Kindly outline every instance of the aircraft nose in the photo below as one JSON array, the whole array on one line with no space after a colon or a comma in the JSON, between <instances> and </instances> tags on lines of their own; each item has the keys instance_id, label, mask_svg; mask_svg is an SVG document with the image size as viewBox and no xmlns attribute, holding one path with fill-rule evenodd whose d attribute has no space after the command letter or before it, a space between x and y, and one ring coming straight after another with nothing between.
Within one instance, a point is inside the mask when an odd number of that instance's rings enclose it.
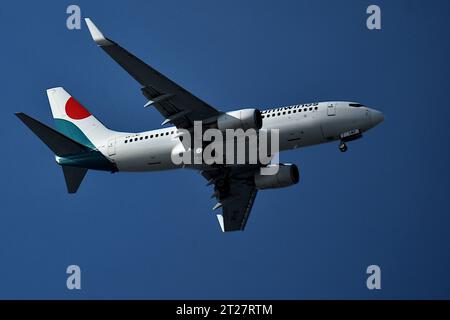
<instances>
[{"instance_id":1,"label":"aircraft nose","mask_svg":"<svg viewBox=\"0 0 450 320\"><path fill-rule=\"evenodd\" d=\"M372 126L374 127L384 121L384 116L382 112L372 109L371 110L371 118Z\"/></svg>"}]
</instances>

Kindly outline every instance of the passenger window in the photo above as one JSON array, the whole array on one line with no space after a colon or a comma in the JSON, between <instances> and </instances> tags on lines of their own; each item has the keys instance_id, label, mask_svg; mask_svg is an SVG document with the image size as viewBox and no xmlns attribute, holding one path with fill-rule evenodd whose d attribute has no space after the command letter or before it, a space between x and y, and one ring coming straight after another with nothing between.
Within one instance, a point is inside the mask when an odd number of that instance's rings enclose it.
<instances>
[{"instance_id":1,"label":"passenger window","mask_svg":"<svg viewBox=\"0 0 450 320\"><path fill-rule=\"evenodd\" d=\"M155 134L156 139L159 135L160 134Z\"/></svg>"},{"instance_id":2,"label":"passenger window","mask_svg":"<svg viewBox=\"0 0 450 320\"><path fill-rule=\"evenodd\" d=\"M126 143L129 141L127 140L123 141Z\"/></svg>"},{"instance_id":3,"label":"passenger window","mask_svg":"<svg viewBox=\"0 0 450 320\"><path fill-rule=\"evenodd\" d=\"M139 140L143 140L143 136L142 138L141 136Z\"/></svg>"},{"instance_id":4,"label":"passenger window","mask_svg":"<svg viewBox=\"0 0 450 320\"><path fill-rule=\"evenodd\" d=\"M137 141L138 139L139 138L135 138L134 141Z\"/></svg>"},{"instance_id":5,"label":"passenger window","mask_svg":"<svg viewBox=\"0 0 450 320\"><path fill-rule=\"evenodd\" d=\"M153 135L150 135L150 138L153 138Z\"/></svg>"},{"instance_id":6,"label":"passenger window","mask_svg":"<svg viewBox=\"0 0 450 320\"><path fill-rule=\"evenodd\" d=\"M148 136L145 136L145 139L148 139Z\"/></svg>"}]
</instances>

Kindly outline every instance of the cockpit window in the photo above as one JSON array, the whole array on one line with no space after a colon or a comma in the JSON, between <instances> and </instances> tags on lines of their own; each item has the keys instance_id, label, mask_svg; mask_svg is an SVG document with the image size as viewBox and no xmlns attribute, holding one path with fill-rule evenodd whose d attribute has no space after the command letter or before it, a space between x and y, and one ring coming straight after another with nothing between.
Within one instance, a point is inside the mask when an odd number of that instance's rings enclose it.
<instances>
[{"instance_id":1,"label":"cockpit window","mask_svg":"<svg viewBox=\"0 0 450 320\"><path fill-rule=\"evenodd\" d=\"M364 107L364 105L363 104L355 103L350 103L349 106L352 107Z\"/></svg>"}]
</instances>

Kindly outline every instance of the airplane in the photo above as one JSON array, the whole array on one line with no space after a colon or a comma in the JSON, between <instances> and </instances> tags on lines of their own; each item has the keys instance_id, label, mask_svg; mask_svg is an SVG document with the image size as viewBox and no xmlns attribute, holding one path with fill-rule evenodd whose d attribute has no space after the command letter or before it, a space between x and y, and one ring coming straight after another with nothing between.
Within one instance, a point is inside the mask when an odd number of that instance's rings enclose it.
<instances>
[{"instance_id":1,"label":"airplane","mask_svg":"<svg viewBox=\"0 0 450 320\"><path fill-rule=\"evenodd\" d=\"M206 180L208 186L214 185L214 196L218 201L213 210L221 208L221 213L216 215L223 232L244 230L258 190L288 187L298 183L300 176L298 168L295 164L277 164L278 172L273 175L263 175L258 171L262 165L239 164L233 165L187 165L174 164L170 155L180 149L192 151L184 145L180 130L192 130L195 121L201 121L209 127L220 129L279 129L279 151L295 149L339 140L339 151L347 152L347 143L362 137L365 132L381 123L385 118L381 112L357 102L336 101L302 104L266 110L244 109L228 112L220 111L192 94L105 36L90 19L86 17L85 21L95 43L113 59L140 84L142 93L148 100L146 107L154 107L164 117L163 128L142 132L120 132L109 129L98 120L79 102L61 87L49 88L47 94L56 130L21 112L16 113L17 117L55 153L56 163L61 166L69 193L76 193L88 169L115 172L142 172L189 168L199 171ZM174 126L165 127L169 123Z\"/></svg>"}]
</instances>

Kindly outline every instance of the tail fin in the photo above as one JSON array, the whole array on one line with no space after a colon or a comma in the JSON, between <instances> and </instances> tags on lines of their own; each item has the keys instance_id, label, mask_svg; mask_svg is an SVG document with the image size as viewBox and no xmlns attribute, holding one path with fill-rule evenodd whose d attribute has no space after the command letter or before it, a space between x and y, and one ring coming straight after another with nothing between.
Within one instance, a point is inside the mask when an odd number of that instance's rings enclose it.
<instances>
[{"instance_id":1,"label":"tail fin","mask_svg":"<svg viewBox=\"0 0 450 320\"><path fill-rule=\"evenodd\" d=\"M63 134L85 146L94 149L107 139L112 132L108 129L74 98L61 87L56 87L47 90L47 93L53 116L55 120L57 129Z\"/></svg>"},{"instance_id":2,"label":"tail fin","mask_svg":"<svg viewBox=\"0 0 450 320\"><path fill-rule=\"evenodd\" d=\"M75 154L89 150L89 148L69 138L57 131L34 119L23 113L16 113L16 116L32 131L58 156L62 157ZM63 171L67 187L69 193L75 193L80 185L88 169L70 166L62 166Z\"/></svg>"}]
</instances>

